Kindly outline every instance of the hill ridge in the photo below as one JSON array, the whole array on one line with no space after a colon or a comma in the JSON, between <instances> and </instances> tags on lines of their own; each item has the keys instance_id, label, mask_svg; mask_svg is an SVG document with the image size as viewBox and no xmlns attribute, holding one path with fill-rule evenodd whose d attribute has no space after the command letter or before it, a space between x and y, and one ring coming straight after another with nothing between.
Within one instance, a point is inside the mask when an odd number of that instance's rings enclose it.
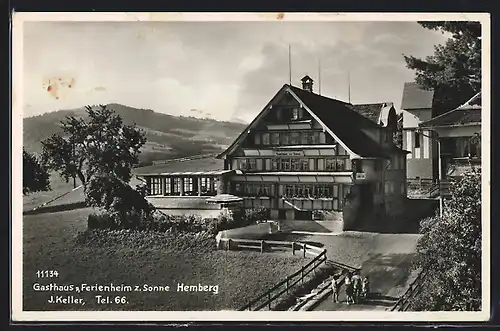
<instances>
[{"instance_id":1,"label":"hill ridge","mask_svg":"<svg viewBox=\"0 0 500 331\"><path fill-rule=\"evenodd\" d=\"M146 133L147 142L140 153L141 164L150 164L154 160L162 160L183 157L197 154L216 153L220 152L228 146L245 129L246 124L189 116L180 116L156 112L150 109L136 108L117 103L106 104L123 118L125 124L135 124ZM37 153L41 152L41 141L56 133L60 132L60 121L64 120L67 116L86 117L86 111L85 107L70 109L64 109L24 118L23 145L28 151Z\"/></svg>"}]
</instances>

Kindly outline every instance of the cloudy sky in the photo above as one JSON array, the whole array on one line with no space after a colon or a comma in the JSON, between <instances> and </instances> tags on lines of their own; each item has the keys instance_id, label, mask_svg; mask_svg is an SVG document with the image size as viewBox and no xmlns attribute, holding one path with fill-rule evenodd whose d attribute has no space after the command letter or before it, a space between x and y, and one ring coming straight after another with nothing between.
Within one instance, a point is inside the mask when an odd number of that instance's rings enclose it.
<instances>
[{"instance_id":1,"label":"cloudy sky","mask_svg":"<svg viewBox=\"0 0 500 331\"><path fill-rule=\"evenodd\" d=\"M207 117L223 120L237 120L250 121L289 78L288 67L288 44L292 50L292 84L300 87L300 78L307 73L316 81L314 91L318 91L318 60L321 59L321 94L348 102L348 83L350 75L351 103L394 102L396 109L400 107L403 83L414 79L414 73L405 67L402 54L424 56L432 54L434 45L445 42L446 35L425 29L413 22L276 22L25 22L24 27L24 117L37 115L55 110L76 108L89 104L119 103L139 108L145 108L168 114Z\"/></svg>"}]
</instances>

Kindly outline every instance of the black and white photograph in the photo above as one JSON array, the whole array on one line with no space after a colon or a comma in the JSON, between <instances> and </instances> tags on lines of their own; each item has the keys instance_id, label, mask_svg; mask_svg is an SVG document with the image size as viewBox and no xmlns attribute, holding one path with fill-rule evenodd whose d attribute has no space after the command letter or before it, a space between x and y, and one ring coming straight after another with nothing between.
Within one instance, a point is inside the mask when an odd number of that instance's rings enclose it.
<instances>
[{"instance_id":1,"label":"black and white photograph","mask_svg":"<svg viewBox=\"0 0 500 331\"><path fill-rule=\"evenodd\" d=\"M17 13L13 14L12 156L12 321L199 321L203 320L308 321L405 321L488 320L490 308L490 63L490 15L479 13L370 13Z\"/></svg>"}]
</instances>

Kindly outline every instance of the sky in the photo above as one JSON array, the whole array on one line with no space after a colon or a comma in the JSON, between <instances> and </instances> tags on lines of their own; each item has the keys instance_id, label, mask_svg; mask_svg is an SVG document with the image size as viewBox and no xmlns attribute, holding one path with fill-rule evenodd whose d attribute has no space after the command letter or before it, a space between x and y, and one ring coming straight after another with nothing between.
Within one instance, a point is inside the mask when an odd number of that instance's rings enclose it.
<instances>
[{"instance_id":1,"label":"sky","mask_svg":"<svg viewBox=\"0 0 500 331\"><path fill-rule=\"evenodd\" d=\"M224 120L250 122L285 83L289 82L288 50L291 46L292 85L301 86L300 79L307 74L315 80L314 91L319 92L318 70L321 66L321 94L344 101L349 101L354 104L384 102L393 102L396 108L400 107L404 82L414 81L414 72L406 68L403 54L424 57L433 53L434 45L443 43L447 37L439 32L427 30L414 22L294 22L287 21L259 22L24 22L23 54L24 96L23 100L24 118L48 112L97 104L117 103L167 114L202 117Z\"/></svg>"}]
</instances>

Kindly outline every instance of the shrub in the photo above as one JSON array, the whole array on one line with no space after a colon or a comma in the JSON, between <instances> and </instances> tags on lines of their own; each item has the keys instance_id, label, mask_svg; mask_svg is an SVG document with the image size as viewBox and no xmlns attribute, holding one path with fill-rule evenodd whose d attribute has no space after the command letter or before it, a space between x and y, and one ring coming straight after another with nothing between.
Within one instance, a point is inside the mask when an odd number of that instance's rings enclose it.
<instances>
[{"instance_id":1,"label":"shrub","mask_svg":"<svg viewBox=\"0 0 500 331\"><path fill-rule=\"evenodd\" d=\"M267 208L263 207L259 207L257 208L249 209L245 209L245 211L242 217L241 223L245 225L249 225L251 224L263 222L267 220L268 218L269 211Z\"/></svg>"},{"instance_id":2,"label":"shrub","mask_svg":"<svg viewBox=\"0 0 500 331\"><path fill-rule=\"evenodd\" d=\"M220 213L217 217L205 218L195 215L169 215L158 212L151 213L149 210L128 210L126 214L120 211L114 212L112 208L111 210L89 215L88 220L88 229L108 229L119 230L123 229L145 231L153 231L164 232L169 231L185 233L199 233L206 232L214 235L221 231L246 226L260 222L267 219L267 210L264 208L243 211L238 209L231 214L224 211Z\"/></svg>"}]
</instances>

